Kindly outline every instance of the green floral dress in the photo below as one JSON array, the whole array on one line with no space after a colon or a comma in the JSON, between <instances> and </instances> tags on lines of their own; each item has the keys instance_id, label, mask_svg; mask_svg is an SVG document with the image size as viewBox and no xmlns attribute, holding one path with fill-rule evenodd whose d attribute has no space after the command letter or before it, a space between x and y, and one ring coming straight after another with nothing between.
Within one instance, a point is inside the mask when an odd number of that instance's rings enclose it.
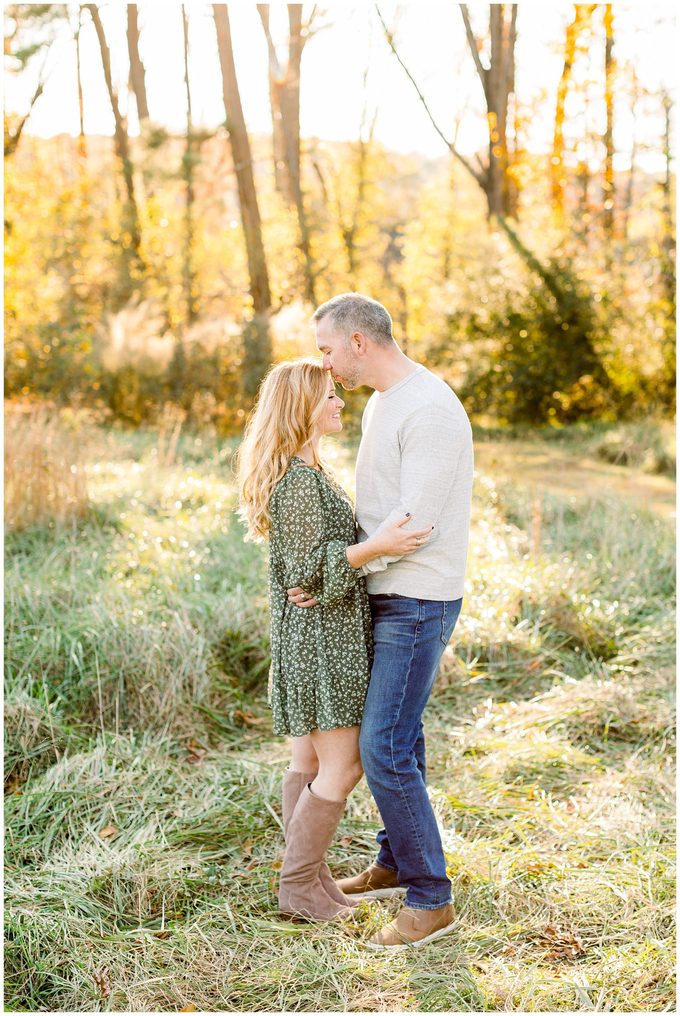
<instances>
[{"instance_id":1,"label":"green floral dress","mask_svg":"<svg viewBox=\"0 0 680 1016\"><path fill-rule=\"evenodd\" d=\"M302 736L315 729L327 730L360 724L373 656L371 618L365 580L347 561L346 546L356 543L356 525L351 500L327 474L308 465L295 456L273 493L270 503L270 599L272 664L270 674L269 695L275 733ZM298 585L320 602L315 607L301 608L288 602L287 589Z\"/></svg>"}]
</instances>

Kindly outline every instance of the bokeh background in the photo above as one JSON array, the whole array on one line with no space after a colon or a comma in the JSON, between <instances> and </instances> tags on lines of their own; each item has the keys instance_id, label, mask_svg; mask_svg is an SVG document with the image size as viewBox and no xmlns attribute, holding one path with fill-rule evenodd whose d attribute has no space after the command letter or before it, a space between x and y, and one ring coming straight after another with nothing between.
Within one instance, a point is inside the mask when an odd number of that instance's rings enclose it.
<instances>
[{"instance_id":1,"label":"bokeh background","mask_svg":"<svg viewBox=\"0 0 680 1016\"><path fill-rule=\"evenodd\" d=\"M552 5L550 11L479 6L404 4L261 8L150 5L131 5L6 5L6 393L94 407L106 419L138 423L154 419L167 401L181 408L189 422L213 422L221 433L236 432L270 359L314 350L309 318L315 305L340 291L370 292L392 311L397 338L410 355L424 359L454 386L475 421L537 424L663 416L674 408L674 210L672 56L675 26L671 5Z\"/></svg>"}]
</instances>

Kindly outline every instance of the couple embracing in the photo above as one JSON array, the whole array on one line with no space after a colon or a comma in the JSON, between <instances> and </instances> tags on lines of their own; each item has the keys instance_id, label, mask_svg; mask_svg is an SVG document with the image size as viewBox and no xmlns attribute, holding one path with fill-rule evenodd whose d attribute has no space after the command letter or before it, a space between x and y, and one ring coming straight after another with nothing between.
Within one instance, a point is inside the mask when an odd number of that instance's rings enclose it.
<instances>
[{"instance_id":1,"label":"couple embracing","mask_svg":"<svg viewBox=\"0 0 680 1016\"><path fill-rule=\"evenodd\" d=\"M391 316L378 301L352 293L337 296L319 307L314 316L322 364L302 360L275 365L263 383L239 453L240 508L251 539L269 540L271 639L270 699L275 733L291 737L292 759L283 776L282 812L286 847L280 876L279 903L281 913L314 921L341 920L362 899L406 893L399 915L367 942L374 949L399 949L432 941L453 929L454 913L440 834L426 788L425 746L422 717L444 649L452 634L461 608L469 526L473 465L471 427L460 401L443 381L404 354L393 339ZM382 818L376 861L358 876L334 880L324 859L352 790L364 773ZM375 389L365 408L357 460L355 508L320 457L320 438L341 430L342 400L336 392L335 381L349 391L363 384Z\"/></svg>"}]
</instances>

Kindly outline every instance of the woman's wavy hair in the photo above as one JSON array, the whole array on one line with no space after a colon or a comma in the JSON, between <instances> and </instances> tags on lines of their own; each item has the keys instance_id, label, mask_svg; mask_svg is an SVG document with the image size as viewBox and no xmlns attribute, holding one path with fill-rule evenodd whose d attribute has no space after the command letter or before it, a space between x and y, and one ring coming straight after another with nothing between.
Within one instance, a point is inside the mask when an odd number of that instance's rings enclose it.
<instances>
[{"instance_id":1,"label":"woman's wavy hair","mask_svg":"<svg viewBox=\"0 0 680 1016\"><path fill-rule=\"evenodd\" d=\"M270 525L269 503L275 487L285 473L292 455L311 440L324 408L328 385L328 372L317 362L305 359L279 363L271 369L261 384L256 402L245 427L244 437L237 456L239 496L239 514L247 527L246 539L261 543L267 538Z\"/></svg>"}]
</instances>

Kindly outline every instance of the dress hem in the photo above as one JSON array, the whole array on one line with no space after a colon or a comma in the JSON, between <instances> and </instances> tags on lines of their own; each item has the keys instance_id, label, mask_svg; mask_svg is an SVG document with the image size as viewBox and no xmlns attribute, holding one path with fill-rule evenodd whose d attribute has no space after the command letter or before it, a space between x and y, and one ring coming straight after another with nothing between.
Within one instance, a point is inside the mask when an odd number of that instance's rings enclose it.
<instances>
[{"instance_id":1,"label":"dress hem","mask_svg":"<svg viewBox=\"0 0 680 1016\"><path fill-rule=\"evenodd\" d=\"M277 736L290 736L295 737L306 736L315 730L328 731L338 729L346 729L353 726L361 726L361 717L353 723L345 724L335 724L328 726L318 724L300 733L294 733L287 729L282 730L274 728L273 733Z\"/></svg>"}]
</instances>

